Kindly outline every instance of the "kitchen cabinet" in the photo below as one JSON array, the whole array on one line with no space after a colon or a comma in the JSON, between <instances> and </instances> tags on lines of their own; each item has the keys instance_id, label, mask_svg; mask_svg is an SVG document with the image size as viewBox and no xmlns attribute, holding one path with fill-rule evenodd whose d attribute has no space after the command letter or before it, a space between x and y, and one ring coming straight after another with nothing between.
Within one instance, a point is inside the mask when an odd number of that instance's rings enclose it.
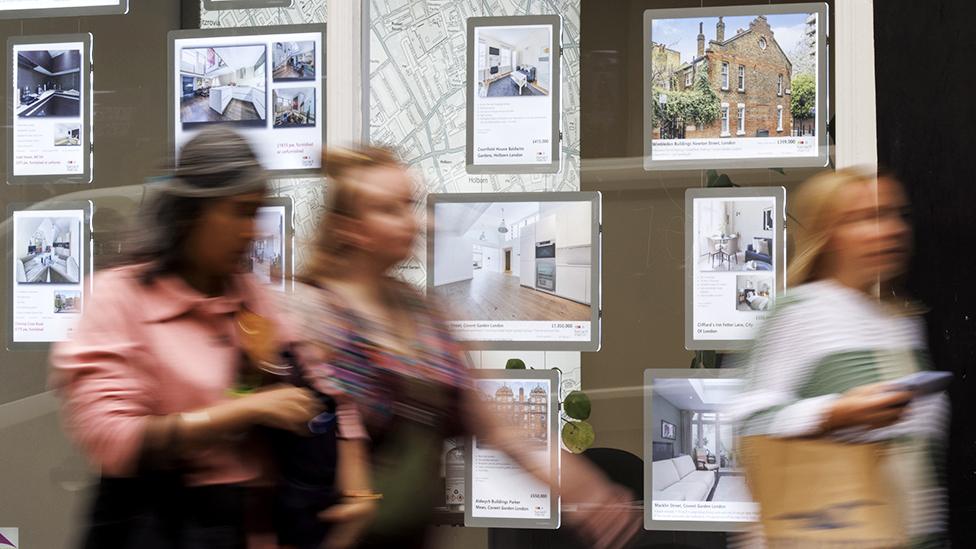
<instances>
[{"instance_id":1,"label":"kitchen cabinet","mask_svg":"<svg viewBox=\"0 0 976 549\"><path fill-rule=\"evenodd\" d=\"M535 285L535 224L524 227L520 232L519 247L519 274L520 284L534 289Z\"/></svg>"},{"instance_id":2,"label":"kitchen cabinet","mask_svg":"<svg viewBox=\"0 0 976 549\"><path fill-rule=\"evenodd\" d=\"M589 266L557 264L556 289L555 293L559 296L581 303L586 303L588 299L586 288L586 282L589 270Z\"/></svg>"},{"instance_id":3,"label":"kitchen cabinet","mask_svg":"<svg viewBox=\"0 0 976 549\"><path fill-rule=\"evenodd\" d=\"M563 206L556 210L555 219L556 244L558 248L585 246L591 245L591 230L592 222L590 202L575 202Z\"/></svg>"},{"instance_id":4,"label":"kitchen cabinet","mask_svg":"<svg viewBox=\"0 0 976 549\"><path fill-rule=\"evenodd\" d=\"M535 242L556 240L557 248L563 245L557 240L557 230L556 215L552 214L545 217L540 218L539 222L535 225L535 237Z\"/></svg>"}]
</instances>

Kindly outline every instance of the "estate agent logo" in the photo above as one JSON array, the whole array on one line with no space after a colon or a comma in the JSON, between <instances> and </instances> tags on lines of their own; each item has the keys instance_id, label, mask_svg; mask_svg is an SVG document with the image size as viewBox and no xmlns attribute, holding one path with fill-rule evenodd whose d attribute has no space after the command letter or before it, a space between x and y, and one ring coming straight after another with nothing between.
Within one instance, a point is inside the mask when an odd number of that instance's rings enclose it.
<instances>
[{"instance_id":1,"label":"estate agent logo","mask_svg":"<svg viewBox=\"0 0 976 549\"><path fill-rule=\"evenodd\" d=\"M15 549L18 547L19 539L19 528L4 527L0 527L0 549L4 549L9 547Z\"/></svg>"}]
</instances>

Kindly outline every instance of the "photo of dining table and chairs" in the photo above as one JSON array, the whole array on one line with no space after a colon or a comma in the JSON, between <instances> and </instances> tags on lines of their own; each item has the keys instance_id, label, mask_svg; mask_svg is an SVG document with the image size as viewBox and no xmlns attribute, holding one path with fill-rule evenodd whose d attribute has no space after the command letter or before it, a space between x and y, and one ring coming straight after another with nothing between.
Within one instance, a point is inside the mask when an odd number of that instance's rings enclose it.
<instances>
[{"instance_id":1,"label":"photo of dining table and chairs","mask_svg":"<svg viewBox=\"0 0 976 549\"><path fill-rule=\"evenodd\" d=\"M719 271L772 271L774 264L774 233L772 223L772 214L774 203L773 198L752 198L748 199L700 199L695 201L695 223L697 268L698 272Z\"/></svg>"}]
</instances>

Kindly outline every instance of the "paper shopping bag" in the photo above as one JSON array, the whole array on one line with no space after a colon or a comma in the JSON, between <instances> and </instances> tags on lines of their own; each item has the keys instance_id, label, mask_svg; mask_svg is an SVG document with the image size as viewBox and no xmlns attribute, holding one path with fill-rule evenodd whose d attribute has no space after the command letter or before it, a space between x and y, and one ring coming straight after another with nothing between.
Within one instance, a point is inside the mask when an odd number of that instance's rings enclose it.
<instances>
[{"instance_id":1,"label":"paper shopping bag","mask_svg":"<svg viewBox=\"0 0 976 549\"><path fill-rule=\"evenodd\" d=\"M859 547L896 547L902 545L906 539L898 503L883 470L884 448L882 444L849 444L820 439L788 439L763 436L747 436L740 439L742 460L746 468L747 482L754 499L760 504L761 520L766 539L775 547L777 541L796 545L844 543Z\"/></svg>"}]
</instances>

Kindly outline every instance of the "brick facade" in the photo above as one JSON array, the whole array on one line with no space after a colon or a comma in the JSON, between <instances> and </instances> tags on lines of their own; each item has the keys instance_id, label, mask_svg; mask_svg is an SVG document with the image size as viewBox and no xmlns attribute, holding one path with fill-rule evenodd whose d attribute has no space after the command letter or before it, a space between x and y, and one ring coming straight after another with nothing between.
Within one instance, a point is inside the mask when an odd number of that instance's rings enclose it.
<instances>
[{"instance_id":1,"label":"brick facade","mask_svg":"<svg viewBox=\"0 0 976 549\"><path fill-rule=\"evenodd\" d=\"M739 32L726 41L710 40L702 57L679 69L676 79L679 89L687 89L687 75L689 71L698 71L707 66L709 82L723 105L728 105L729 126L727 134L723 133L721 118L708 126L700 128L690 125L685 128L686 138L699 138L777 136L791 136L793 128L793 120L790 108L790 78L792 67L790 60L778 44L765 17L759 16L751 22L749 29ZM739 132L738 121L740 105L745 106L745 132ZM728 86L724 88L723 63L728 63ZM744 73L744 89L739 91L739 71L741 66ZM721 20L715 33L720 37L724 36L724 24ZM778 107L782 107L782 129L778 127ZM777 83L782 78L781 91Z\"/></svg>"}]
</instances>

